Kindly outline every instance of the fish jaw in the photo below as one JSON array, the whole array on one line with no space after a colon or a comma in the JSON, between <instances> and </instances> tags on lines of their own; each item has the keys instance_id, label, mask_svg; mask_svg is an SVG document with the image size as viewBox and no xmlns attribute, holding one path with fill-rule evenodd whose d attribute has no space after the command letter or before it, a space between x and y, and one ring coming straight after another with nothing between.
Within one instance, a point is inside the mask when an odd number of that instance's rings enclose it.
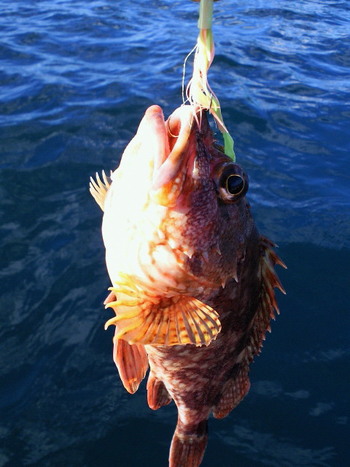
<instances>
[{"instance_id":1,"label":"fish jaw","mask_svg":"<svg viewBox=\"0 0 350 467\"><path fill-rule=\"evenodd\" d=\"M196 153L196 134L200 128L202 139L206 133L212 139L211 132L207 120L203 118L200 109L194 106L184 105L176 109L165 122L162 109L157 105L152 105L146 111L140 123L136 134L125 149L120 165L110 178L120 183L121 179L128 180L129 185L133 179L137 185L138 198L144 200L150 197L153 203L168 207L175 207L178 199L183 190L185 181L191 181Z\"/></svg>"},{"instance_id":2,"label":"fish jaw","mask_svg":"<svg viewBox=\"0 0 350 467\"><path fill-rule=\"evenodd\" d=\"M169 207L178 207L178 201L181 194L183 194L185 182L191 183L197 147L196 142L196 134L198 127L200 115L200 111L195 107L187 105L183 105L175 110L165 123L168 137L168 144L169 152L166 158L159 164L155 165L151 195L153 201L161 205ZM191 186L186 189L190 190Z\"/></svg>"}]
</instances>

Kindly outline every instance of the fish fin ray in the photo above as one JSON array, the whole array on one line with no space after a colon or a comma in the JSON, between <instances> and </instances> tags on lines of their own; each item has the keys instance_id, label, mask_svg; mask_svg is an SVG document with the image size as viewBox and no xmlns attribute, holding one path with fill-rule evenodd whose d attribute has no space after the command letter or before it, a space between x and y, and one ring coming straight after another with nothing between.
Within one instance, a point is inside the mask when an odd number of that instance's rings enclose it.
<instances>
[{"instance_id":1,"label":"fish fin ray","mask_svg":"<svg viewBox=\"0 0 350 467\"><path fill-rule=\"evenodd\" d=\"M137 390L141 382L145 376L149 366L148 359L144 346L140 344L130 344L124 340L120 339L114 338L113 358L118 370L122 382L125 388L129 393L134 394Z\"/></svg>"},{"instance_id":2,"label":"fish fin ray","mask_svg":"<svg viewBox=\"0 0 350 467\"><path fill-rule=\"evenodd\" d=\"M106 328L111 324L116 325L116 338L125 340L132 344L138 343L145 345L165 345L169 346L187 344L193 344L197 346L208 345L216 338L221 329L221 325L218 314L213 308L197 299L186 296L177 296L169 298L160 298L155 301L153 296L148 300L147 295L141 293L135 294L136 286L131 290L130 285L126 287L120 286L120 293L123 297L120 303L111 300L106 304L114 309L116 316L107 321ZM132 301L125 298L129 293L132 293ZM116 285L112 291L119 290Z\"/></svg>"},{"instance_id":3,"label":"fish fin ray","mask_svg":"<svg viewBox=\"0 0 350 467\"><path fill-rule=\"evenodd\" d=\"M156 410L163 406L169 404L172 400L163 382L151 374L150 374L148 379L147 386L147 399L149 407L153 410Z\"/></svg>"},{"instance_id":4,"label":"fish fin ray","mask_svg":"<svg viewBox=\"0 0 350 467\"><path fill-rule=\"evenodd\" d=\"M172 439L169 457L169 467L198 467L200 464L203 458L207 443L207 420L198 423L195 427L191 426L189 429L179 421Z\"/></svg>"},{"instance_id":5,"label":"fish fin ray","mask_svg":"<svg viewBox=\"0 0 350 467\"><path fill-rule=\"evenodd\" d=\"M248 365L243 365L240 369L236 376L227 381L223 389L221 397L218 403L214 406L213 411L213 417L220 419L225 417L238 405L248 392L250 388L250 382L248 374L249 373L249 369Z\"/></svg>"},{"instance_id":6,"label":"fish fin ray","mask_svg":"<svg viewBox=\"0 0 350 467\"><path fill-rule=\"evenodd\" d=\"M92 177L90 177L89 190L96 202L100 207L103 212L104 210L104 205L106 196L108 191L111 184L107 176L103 170L102 173L102 180L96 171L95 179Z\"/></svg>"},{"instance_id":7,"label":"fish fin ray","mask_svg":"<svg viewBox=\"0 0 350 467\"><path fill-rule=\"evenodd\" d=\"M261 236L260 243L262 252L260 262L260 272L261 284L260 301L258 309L253 322L249 344L247 347L247 353L246 358L248 363L257 355L260 353L266 332L271 330L270 325L270 321L275 318L275 313L279 314L279 310L275 296L274 288L278 288L282 293L286 293L275 271L275 265L277 264L285 268L287 267L277 255L272 248L276 246L268 239Z\"/></svg>"}]
</instances>

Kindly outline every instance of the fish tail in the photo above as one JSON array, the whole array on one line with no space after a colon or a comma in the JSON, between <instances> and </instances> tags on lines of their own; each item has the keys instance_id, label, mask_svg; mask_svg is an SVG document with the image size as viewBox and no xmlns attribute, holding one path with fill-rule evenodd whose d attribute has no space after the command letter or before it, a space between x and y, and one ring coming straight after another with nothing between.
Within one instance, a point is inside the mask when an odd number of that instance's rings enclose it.
<instances>
[{"instance_id":1,"label":"fish tail","mask_svg":"<svg viewBox=\"0 0 350 467\"><path fill-rule=\"evenodd\" d=\"M207 420L203 420L197 424L185 425L179 419L175 431L171 445L169 459L169 467L198 467L200 464L203 458L207 443Z\"/></svg>"}]
</instances>

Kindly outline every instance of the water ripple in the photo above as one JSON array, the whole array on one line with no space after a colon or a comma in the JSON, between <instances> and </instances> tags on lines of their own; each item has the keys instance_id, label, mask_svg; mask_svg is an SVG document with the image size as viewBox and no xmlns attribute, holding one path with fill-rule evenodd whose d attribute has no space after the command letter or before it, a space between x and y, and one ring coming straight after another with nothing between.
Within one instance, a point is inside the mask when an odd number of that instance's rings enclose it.
<instances>
[{"instance_id":1,"label":"water ripple","mask_svg":"<svg viewBox=\"0 0 350 467\"><path fill-rule=\"evenodd\" d=\"M22 0L1 3L0 132L0 190L1 286L0 301L1 377L5 387L0 398L0 437L4 445L0 450L0 465L113 465L164 465L175 418L175 407L151 415L145 404L145 388L131 398L123 391L111 358L111 333L102 331L107 316L102 304L108 285L100 229L101 213L88 194L88 178L97 170L115 168L147 105L159 103L168 115L181 101L182 62L196 41L197 4L182 0L139 0L133 3L98 0L39 0L32 2ZM349 366L348 331L349 251L350 244L349 113L350 86L349 3L341 0L253 1L234 3L224 0L215 3L214 28L216 55L209 79L222 104L225 120L234 136L238 160L251 176L249 196L260 230L281 244L281 255L290 268L282 278L288 292L279 321L252 373L257 383L235 414L215 426L203 465L217 465L219 454L221 467L242 466L282 465L333 466L350 464L346 440L350 436L346 405ZM129 452L125 447L131 437L138 448Z\"/></svg>"}]
</instances>

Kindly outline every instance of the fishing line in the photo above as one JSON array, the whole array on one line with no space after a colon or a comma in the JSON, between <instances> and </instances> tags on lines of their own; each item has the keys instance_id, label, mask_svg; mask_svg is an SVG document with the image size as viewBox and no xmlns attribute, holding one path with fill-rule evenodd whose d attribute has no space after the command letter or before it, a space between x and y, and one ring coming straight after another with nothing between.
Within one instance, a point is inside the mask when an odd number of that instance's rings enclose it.
<instances>
[{"instance_id":1,"label":"fishing line","mask_svg":"<svg viewBox=\"0 0 350 467\"><path fill-rule=\"evenodd\" d=\"M224 141L224 151L234 162L236 159L234 149L234 141L224 123L219 100L211 88L208 81L208 72L215 56L215 52L212 28L213 6L213 0L200 0L198 25L199 31L196 45L186 57L184 61L182 79L182 98L184 105L187 101L191 105L210 112L213 117L222 136ZM185 72L187 61L190 55L195 52L192 77L189 82L185 90Z\"/></svg>"},{"instance_id":2,"label":"fishing line","mask_svg":"<svg viewBox=\"0 0 350 467\"><path fill-rule=\"evenodd\" d=\"M185 90L186 68L187 62L190 56L196 51L197 47L197 45L195 45L192 50L188 53L185 59L183 64L182 81L182 98L183 104L187 104L185 103L188 102L187 91L189 84L186 87L186 93ZM190 81L189 83L191 82L191 79ZM186 95L186 100L185 98Z\"/></svg>"}]
</instances>

